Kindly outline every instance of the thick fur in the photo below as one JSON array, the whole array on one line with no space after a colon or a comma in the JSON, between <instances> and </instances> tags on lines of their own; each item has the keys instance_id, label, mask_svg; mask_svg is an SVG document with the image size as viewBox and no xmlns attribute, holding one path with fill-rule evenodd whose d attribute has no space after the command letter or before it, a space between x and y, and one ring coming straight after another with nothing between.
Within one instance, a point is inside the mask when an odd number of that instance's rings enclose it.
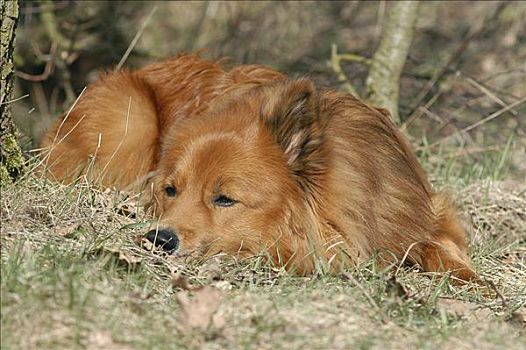
<instances>
[{"instance_id":1,"label":"thick fur","mask_svg":"<svg viewBox=\"0 0 526 350\"><path fill-rule=\"evenodd\" d=\"M368 106L351 95L330 90L318 90L309 79L289 80L281 74L262 66L240 66L228 71L216 63L204 60L194 55L183 55L174 59L150 65L135 72L115 72L107 74L87 89L72 108L55 125L44 138L43 145L48 151L43 160L51 177L70 182L82 174L104 186L139 189L145 182L152 191L151 203L160 226L176 232L180 241L179 253L213 254L220 252L244 256L266 252L275 262L304 274L311 273L320 262L333 270L363 261L377 254L385 259L417 264L429 271L450 271L462 280L475 278L467 256L466 236L447 197L433 191L422 169L402 134L398 131L385 111ZM233 205L226 207L213 204L218 195L233 199ZM165 192L166 187L176 188L177 196L168 196Z\"/></svg>"}]
</instances>

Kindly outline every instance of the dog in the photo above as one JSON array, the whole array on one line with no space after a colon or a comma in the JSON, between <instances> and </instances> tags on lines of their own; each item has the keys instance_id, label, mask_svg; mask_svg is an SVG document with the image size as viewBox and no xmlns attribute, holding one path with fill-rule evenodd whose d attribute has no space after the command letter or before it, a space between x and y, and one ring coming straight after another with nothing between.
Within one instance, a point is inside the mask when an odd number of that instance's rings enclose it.
<instances>
[{"instance_id":1,"label":"dog","mask_svg":"<svg viewBox=\"0 0 526 350\"><path fill-rule=\"evenodd\" d=\"M42 161L50 178L69 183L83 175L99 186L136 190L149 189L151 209L159 221L158 226L147 234L148 239L176 254L196 254L205 256L222 253L244 257L265 253L272 262L300 274L312 274L321 263L329 272L356 265L373 257L398 263L418 264L426 271L449 272L457 278L466 281L477 278L467 254L466 234L447 195L433 190L407 141L393 123L388 112L368 105L348 93L317 87L308 78L290 79L275 70L260 65L242 65L226 70L220 62L206 60L192 54L182 54L174 58L149 65L135 71L115 71L104 74L84 91L75 103L51 128L43 138L42 147L47 150Z\"/></svg>"}]
</instances>

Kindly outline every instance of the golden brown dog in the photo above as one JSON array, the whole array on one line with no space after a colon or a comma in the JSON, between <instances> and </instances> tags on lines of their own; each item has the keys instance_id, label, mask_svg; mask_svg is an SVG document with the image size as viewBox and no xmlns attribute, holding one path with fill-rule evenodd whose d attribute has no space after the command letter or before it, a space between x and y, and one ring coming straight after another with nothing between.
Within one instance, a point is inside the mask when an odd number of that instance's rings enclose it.
<instances>
[{"instance_id":1,"label":"golden brown dog","mask_svg":"<svg viewBox=\"0 0 526 350\"><path fill-rule=\"evenodd\" d=\"M194 55L182 55L176 58L147 66L134 72L120 71L109 73L87 88L74 105L45 136L43 144L48 150L44 159L49 175L60 181L72 181L81 174L104 186L138 189L148 182L153 190L152 205L159 220L159 230L150 232L149 239L156 235L168 250L176 250L181 254L192 252L203 254L225 253L244 256L267 252L273 261L304 274L312 272L319 262L333 270L363 261L380 251L386 252L396 259L420 265L427 271L450 271L463 281L475 277L467 256L466 236L446 196L433 191L422 169L403 136L396 128L386 112L369 106L349 94L316 88L309 79L289 80L282 74L261 66L239 66L230 70L223 69L220 64L202 59Z\"/></svg>"}]
</instances>

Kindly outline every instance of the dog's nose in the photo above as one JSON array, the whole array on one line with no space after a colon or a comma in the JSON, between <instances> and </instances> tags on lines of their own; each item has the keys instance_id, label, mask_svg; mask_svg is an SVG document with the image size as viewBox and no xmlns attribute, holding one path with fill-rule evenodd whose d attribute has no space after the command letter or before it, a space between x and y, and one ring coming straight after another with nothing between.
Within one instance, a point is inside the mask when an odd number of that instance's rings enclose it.
<instances>
[{"instance_id":1,"label":"dog's nose","mask_svg":"<svg viewBox=\"0 0 526 350\"><path fill-rule=\"evenodd\" d=\"M155 229L148 232L145 237L156 246L161 248L170 254L177 250L179 246L179 240L177 236L173 231L166 229L161 229L157 230Z\"/></svg>"}]
</instances>

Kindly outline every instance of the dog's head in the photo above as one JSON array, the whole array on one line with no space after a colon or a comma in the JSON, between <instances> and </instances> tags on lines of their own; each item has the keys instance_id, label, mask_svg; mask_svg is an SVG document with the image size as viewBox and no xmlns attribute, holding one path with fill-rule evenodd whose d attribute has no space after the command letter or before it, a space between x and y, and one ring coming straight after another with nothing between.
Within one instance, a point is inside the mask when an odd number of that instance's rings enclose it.
<instances>
[{"instance_id":1,"label":"dog's head","mask_svg":"<svg viewBox=\"0 0 526 350\"><path fill-rule=\"evenodd\" d=\"M234 92L215 101L204 115L176 123L163 139L157 174L152 182L153 197L152 206L160 222L148 235L149 239L165 244L165 248L183 254L194 252L201 254L211 254L222 252L229 254L252 255L265 250L275 259L285 264L303 250L309 225L316 225L307 218L324 184L324 175L329 157L325 154L323 124L320 119L318 94L309 80L294 80L251 89L240 94Z\"/></svg>"}]
</instances>

